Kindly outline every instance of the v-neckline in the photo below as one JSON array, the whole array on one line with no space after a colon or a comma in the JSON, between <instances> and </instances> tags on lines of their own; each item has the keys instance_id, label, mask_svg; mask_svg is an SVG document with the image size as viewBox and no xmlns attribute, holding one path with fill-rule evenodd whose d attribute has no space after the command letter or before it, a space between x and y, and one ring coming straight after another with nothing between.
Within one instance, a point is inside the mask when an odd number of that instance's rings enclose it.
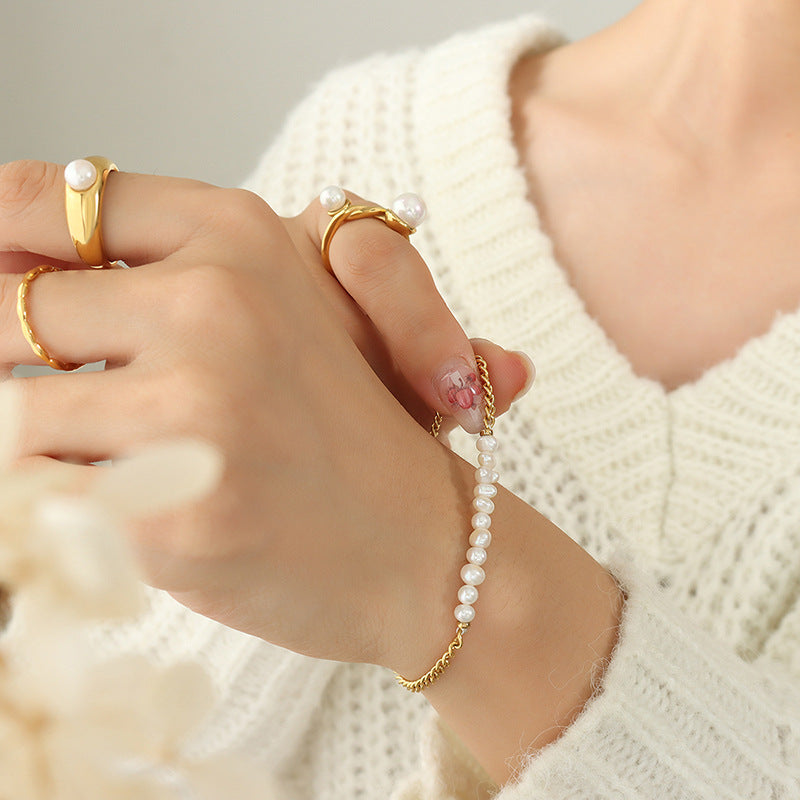
<instances>
[{"instance_id":1,"label":"v-neckline","mask_svg":"<svg viewBox=\"0 0 800 800\"><path fill-rule=\"evenodd\" d=\"M691 425L703 408L729 408L731 417L746 419L759 405L765 412L760 435L754 436L741 457L750 462L760 448L781 445L770 432L792 420L788 442L800 449L800 425L793 410L800 408L800 312L778 315L768 331L747 341L735 355L714 365L697 379L669 390L652 378L640 376L587 309L554 256L552 241L541 228L539 214L530 199L512 134L509 77L514 64L524 53L543 52L568 42L567 38L547 21L533 15L475 33L459 35L429 53L419 64L417 106L413 109L419 173L432 220L436 220L436 247L438 258L453 274L450 302L474 334L492 338L507 347L527 349L539 369L534 398L528 406L579 472L587 472L607 499L625 508L622 514L661 529L668 490L675 478L672 441L676 424ZM601 471L613 450L615 470ZM649 487L631 478L647 472ZM632 489L608 484L629 481Z\"/></svg>"}]
</instances>

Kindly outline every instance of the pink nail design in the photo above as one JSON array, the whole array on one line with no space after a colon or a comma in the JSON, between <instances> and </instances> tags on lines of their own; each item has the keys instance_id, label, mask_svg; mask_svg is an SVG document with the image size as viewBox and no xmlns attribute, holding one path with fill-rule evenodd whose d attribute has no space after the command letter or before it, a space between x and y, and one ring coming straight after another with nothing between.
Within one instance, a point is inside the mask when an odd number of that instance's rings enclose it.
<instances>
[{"instance_id":1,"label":"pink nail design","mask_svg":"<svg viewBox=\"0 0 800 800\"><path fill-rule=\"evenodd\" d=\"M457 358L443 366L438 373L437 388L442 401L450 406L450 412L457 422L467 431L471 433L479 433L483 426L483 394L476 368L470 365L462 358Z\"/></svg>"},{"instance_id":2,"label":"pink nail design","mask_svg":"<svg viewBox=\"0 0 800 800\"><path fill-rule=\"evenodd\" d=\"M477 384L477 376L474 372L470 373L464 378L457 372L452 372L447 377L450 382L450 387L447 391L448 400L452 405L456 405L465 410L473 408L477 406L477 401L480 396L480 390Z\"/></svg>"}]
</instances>

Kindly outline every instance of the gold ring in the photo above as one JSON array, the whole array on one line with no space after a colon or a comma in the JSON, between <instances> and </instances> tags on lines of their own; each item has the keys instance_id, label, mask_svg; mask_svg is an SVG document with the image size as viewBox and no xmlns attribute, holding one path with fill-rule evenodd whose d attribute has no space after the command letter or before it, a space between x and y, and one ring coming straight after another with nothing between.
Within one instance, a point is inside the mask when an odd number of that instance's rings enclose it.
<instances>
[{"instance_id":1,"label":"gold ring","mask_svg":"<svg viewBox=\"0 0 800 800\"><path fill-rule=\"evenodd\" d=\"M375 205L353 205L339 186L328 186L320 195L320 202L331 218L322 237L320 249L323 264L327 270L332 271L329 253L331 241L337 230L347 221L368 218L376 218L398 233L408 238L416 232L416 228L424 219L426 212L424 203L417 195L409 193L399 196L391 209Z\"/></svg>"},{"instance_id":2,"label":"gold ring","mask_svg":"<svg viewBox=\"0 0 800 800\"><path fill-rule=\"evenodd\" d=\"M35 354L54 369L65 371L72 371L84 365L80 364L73 364L60 361L51 357L45 349L38 341L29 323L26 302L30 285L41 273L63 271L60 267L49 265L41 265L27 272L18 288L17 299L17 312L25 339L29 342Z\"/></svg>"},{"instance_id":3,"label":"gold ring","mask_svg":"<svg viewBox=\"0 0 800 800\"><path fill-rule=\"evenodd\" d=\"M109 159L97 156L92 156L85 159L78 159L71 162L65 167L65 199L67 223L73 243L80 258L88 265L99 268L113 266L118 262L109 263L104 254L101 228L102 202L107 178L110 172L119 170Z\"/></svg>"}]
</instances>

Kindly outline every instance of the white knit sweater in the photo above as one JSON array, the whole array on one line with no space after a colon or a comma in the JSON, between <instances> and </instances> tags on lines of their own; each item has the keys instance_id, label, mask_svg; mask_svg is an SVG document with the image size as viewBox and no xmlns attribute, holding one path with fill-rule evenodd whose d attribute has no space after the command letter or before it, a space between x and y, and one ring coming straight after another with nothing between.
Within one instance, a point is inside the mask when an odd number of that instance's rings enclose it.
<instances>
[{"instance_id":1,"label":"white knit sweater","mask_svg":"<svg viewBox=\"0 0 800 800\"><path fill-rule=\"evenodd\" d=\"M504 441L504 484L550 518L616 574L629 593L617 648L596 697L556 742L532 756L517 780L501 789L501 799L662 798L800 798L800 313L777 317L771 330L692 383L671 392L637 376L585 309L553 258L551 244L538 225L512 143L506 87L510 67L524 50L556 47L565 39L542 20L529 17L453 39L426 52L379 57L332 74L300 105L248 184L282 214L298 213L326 184L338 183L385 204L402 191L419 191L427 201L430 216L414 238L447 301L469 333L530 353L538 368L536 387L496 426ZM256 754L278 787L264 793L284 800L481 798L497 790L419 696L407 694L383 668L310 661L186 612L165 595L155 595L153 612L138 625L116 631L109 646L150 651L165 662L199 654L221 687L222 703L196 746L199 751L238 746Z\"/></svg>"}]
</instances>

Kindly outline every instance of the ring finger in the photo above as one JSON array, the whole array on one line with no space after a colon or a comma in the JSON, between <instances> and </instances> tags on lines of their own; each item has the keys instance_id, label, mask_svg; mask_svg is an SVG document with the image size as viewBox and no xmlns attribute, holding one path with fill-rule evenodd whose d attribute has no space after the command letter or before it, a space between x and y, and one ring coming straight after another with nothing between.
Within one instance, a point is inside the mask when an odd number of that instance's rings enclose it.
<instances>
[{"instance_id":1,"label":"ring finger","mask_svg":"<svg viewBox=\"0 0 800 800\"><path fill-rule=\"evenodd\" d=\"M28 321L38 341L54 359L68 363L87 363L105 360L115 363L129 363L143 347L141 318L150 304L143 295L143 287L148 283L144 269L138 270L73 270L42 274L29 284L25 306ZM0 280L0 362L7 366L42 363L24 336L17 311L20 276L13 274L1 274Z\"/></svg>"}]
</instances>

